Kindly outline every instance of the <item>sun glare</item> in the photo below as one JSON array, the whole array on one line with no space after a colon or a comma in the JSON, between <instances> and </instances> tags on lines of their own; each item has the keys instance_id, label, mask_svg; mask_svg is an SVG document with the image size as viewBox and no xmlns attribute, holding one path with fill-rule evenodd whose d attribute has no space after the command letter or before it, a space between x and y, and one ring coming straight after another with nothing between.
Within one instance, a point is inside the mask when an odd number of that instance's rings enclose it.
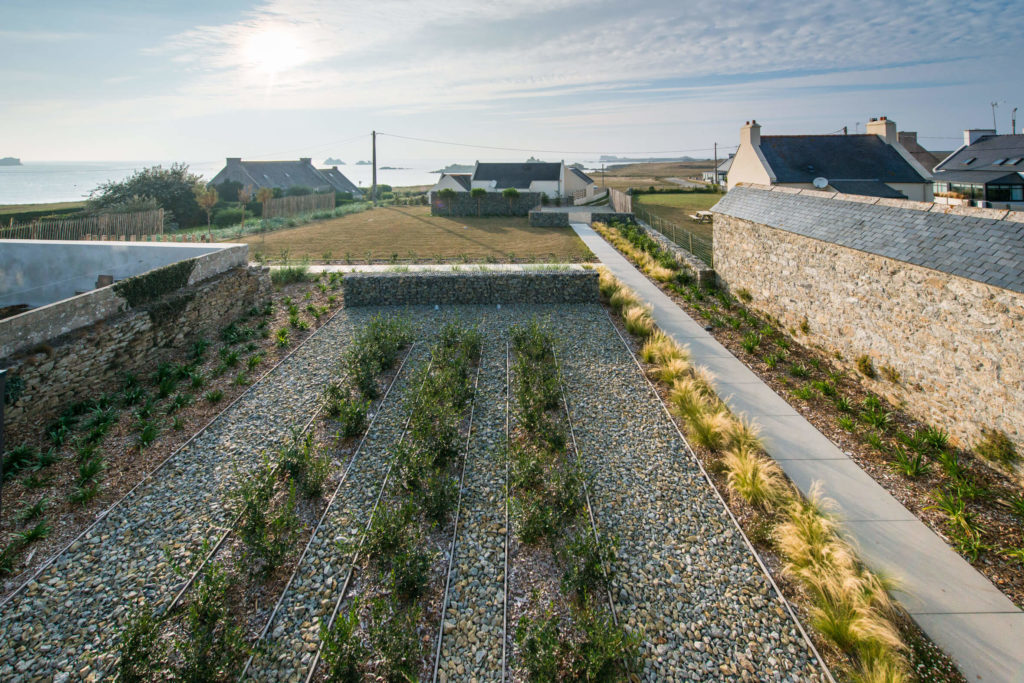
<instances>
[{"instance_id":1,"label":"sun glare","mask_svg":"<svg viewBox=\"0 0 1024 683\"><path fill-rule=\"evenodd\" d=\"M306 52L295 36L286 30L276 29L263 29L253 34L246 39L242 49L245 63L261 73L268 74L275 74L295 67L303 63L307 60Z\"/></svg>"}]
</instances>

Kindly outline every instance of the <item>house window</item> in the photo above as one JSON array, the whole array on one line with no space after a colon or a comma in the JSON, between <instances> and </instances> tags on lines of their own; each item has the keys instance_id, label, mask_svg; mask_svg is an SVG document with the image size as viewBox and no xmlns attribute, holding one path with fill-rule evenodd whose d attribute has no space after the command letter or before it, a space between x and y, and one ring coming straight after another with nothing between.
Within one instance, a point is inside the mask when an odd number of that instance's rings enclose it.
<instances>
[{"instance_id":1,"label":"house window","mask_svg":"<svg viewBox=\"0 0 1024 683\"><path fill-rule=\"evenodd\" d=\"M1024 185L994 184L987 185L987 200L992 201L1019 202L1024 200Z\"/></svg>"},{"instance_id":2,"label":"house window","mask_svg":"<svg viewBox=\"0 0 1024 683\"><path fill-rule=\"evenodd\" d=\"M949 191L967 199L984 200L984 186L980 184L970 183L949 183Z\"/></svg>"}]
</instances>

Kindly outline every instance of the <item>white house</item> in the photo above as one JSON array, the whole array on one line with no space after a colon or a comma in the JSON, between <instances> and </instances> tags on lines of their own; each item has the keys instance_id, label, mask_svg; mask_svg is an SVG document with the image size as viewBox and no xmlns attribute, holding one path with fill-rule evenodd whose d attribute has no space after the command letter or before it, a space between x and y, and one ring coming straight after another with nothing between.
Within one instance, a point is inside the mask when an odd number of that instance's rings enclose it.
<instances>
[{"instance_id":1,"label":"white house","mask_svg":"<svg viewBox=\"0 0 1024 683\"><path fill-rule=\"evenodd\" d=\"M709 170L702 173L702 179L704 182L721 185L726 190L727 176L732 164L734 155L730 154L728 158L719 163L716 169Z\"/></svg>"},{"instance_id":2,"label":"white house","mask_svg":"<svg viewBox=\"0 0 1024 683\"><path fill-rule=\"evenodd\" d=\"M431 202L435 192L448 188L458 192L468 192L473 189L481 188L489 192L501 192L509 187L522 192L544 193L553 198L575 197L585 199L596 195L597 184L581 170L569 167L563 162L490 163L477 161L472 174L443 174L437 183L430 190Z\"/></svg>"},{"instance_id":3,"label":"white house","mask_svg":"<svg viewBox=\"0 0 1024 683\"><path fill-rule=\"evenodd\" d=\"M733 158L727 177L728 188L735 187L739 182L813 189L820 188L850 194L929 201L933 200L931 173L899 143L896 123L883 116L868 122L866 135L801 135L761 136L761 128L755 120L742 127L739 147Z\"/></svg>"}]
</instances>

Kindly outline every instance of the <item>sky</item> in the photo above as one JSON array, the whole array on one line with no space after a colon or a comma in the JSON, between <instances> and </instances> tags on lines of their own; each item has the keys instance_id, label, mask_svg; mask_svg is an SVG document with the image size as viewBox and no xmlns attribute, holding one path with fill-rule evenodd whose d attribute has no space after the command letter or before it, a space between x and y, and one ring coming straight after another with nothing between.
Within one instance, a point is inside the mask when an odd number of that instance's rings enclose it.
<instances>
[{"instance_id":1,"label":"sky","mask_svg":"<svg viewBox=\"0 0 1024 683\"><path fill-rule=\"evenodd\" d=\"M370 157L369 131L379 130L378 150L382 159L512 160L532 154L545 159L594 159L600 154L710 157L716 142L722 154L737 146L741 124L756 118L764 135L863 131L868 118L886 114L903 130L915 130L929 150L954 150L965 128L992 127L994 108L1000 134L1010 132L1011 109L1024 103L1024 15L1018 2L979 0L812 2L801 0L691 2L680 0L446 0L425 3L417 0L118 1L0 0L0 155L32 160L216 160L230 155L256 159L339 156L350 161Z\"/></svg>"}]
</instances>

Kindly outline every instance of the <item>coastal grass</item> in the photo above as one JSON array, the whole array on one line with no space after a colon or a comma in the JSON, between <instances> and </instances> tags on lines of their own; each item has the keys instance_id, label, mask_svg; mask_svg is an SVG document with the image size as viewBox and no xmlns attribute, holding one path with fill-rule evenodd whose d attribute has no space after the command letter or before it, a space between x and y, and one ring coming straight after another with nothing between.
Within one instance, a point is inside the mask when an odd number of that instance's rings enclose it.
<instances>
[{"instance_id":1,"label":"coastal grass","mask_svg":"<svg viewBox=\"0 0 1024 683\"><path fill-rule=\"evenodd\" d=\"M247 235L236 241L250 244L251 252L269 260L289 260L332 261L337 263L482 262L580 262L590 260L590 251L571 229L531 227L526 217L462 217L430 216L430 206L394 206L377 208L358 213L264 234Z\"/></svg>"},{"instance_id":2,"label":"coastal grass","mask_svg":"<svg viewBox=\"0 0 1024 683\"><path fill-rule=\"evenodd\" d=\"M891 587L861 563L851 547L840 537L837 523L827 510L830 504L815 487L805 498L792 486L776 462L764 454L756 423L732 414L716 394L713 375L701 366L689 366L682 351L668 352L668 337L655 327L631 333L644 342L640 354L651 367L647 371L669 388L669 410L681 420L690 440L715 456L715 471L725 474L725 487L731 499L750 505L781 557L783 574L799 582L808 598L807 608L812 626L845 657L844 666L852 680L898 683L909 679L905 645L895 624L898 610L886 591ZM603 268L600 283L601 293L629 327L627 315L642 308L635 296Z\"/></svg>"}]
</instances>

